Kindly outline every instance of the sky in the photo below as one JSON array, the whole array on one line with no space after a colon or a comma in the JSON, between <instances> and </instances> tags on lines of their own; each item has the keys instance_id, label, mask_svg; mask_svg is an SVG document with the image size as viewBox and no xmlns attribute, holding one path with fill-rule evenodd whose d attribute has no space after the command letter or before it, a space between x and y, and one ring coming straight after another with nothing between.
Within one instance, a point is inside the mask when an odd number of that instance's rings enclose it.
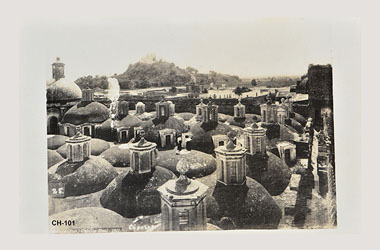
<instances>
[{"instance_id":1,"label":"sky","mask_svg":"<svg viewBox=\"0 0 380 250\"><path fill-rule=\"evenodd\" d=\"M212 70L217 72L235 75L242 77L255 77L292 75L302 75L306 73L309 64L333 64L332 49L332 22L328 21L282 18L266 18L243 22L203 21L182 21L127 19L101 19L94 21L71 22L67 21L33 22L24 25L20 32L22 48L35 55L36 63L41 63L47 79L51 77L51 65L57 56L66 64L65 73L67 78L74 80L85 75L110 75L124 72L129 64L133 64L149 53L153 53L166 61L174 63L182 68L189 66L196 68L201 72L206 73Z\"/></svg>"}]
</instances>

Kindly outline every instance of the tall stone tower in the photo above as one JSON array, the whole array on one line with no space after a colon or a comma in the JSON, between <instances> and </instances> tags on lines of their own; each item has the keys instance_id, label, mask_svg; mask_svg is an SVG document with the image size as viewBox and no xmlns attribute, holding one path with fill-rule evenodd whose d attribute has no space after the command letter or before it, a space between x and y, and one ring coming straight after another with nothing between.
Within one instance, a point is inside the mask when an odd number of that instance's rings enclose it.
<instances>
[{"instance_id":1,"label":"tall stone tower","mask_svg":"<svg viewBox=\"0 0 380 250\"><path fill-rule=\"evenodd\" d=\"M67 146L67 156L68 162L74 163L79 162L81 162L89 158L89 157L91 153L91 148L90 141L91 137L82 135L80 132L80 129L77 129L77 133L72 137L66 140Z\"/></svg>"},{"instance_id":2,"label":"tall stone tower","mask_svg":"<svg viewBox=\"0 0 380 250\"><path fill-rule=\"evenodd\" d=\"M139 174L150 173L153 166L154 167L155 166L156 154L155 150L157 145L155 143L149 142L144 139L145 134L144 130L140 131L140 139L137 143L133 143L129 146L130 152L130 165L132 172Z\"/></svg>"},{"instance_id":3,"label":"tall stone tower","mask_svg":"<svg viewBox=\"0 0 380 250\"><path fill-rule=\"evenodd\" d=\"M208 187L198 181L189 179L184 175L190 167L190 163L184 158L177 163L177 170L180 174L180 177L176 180L170 180L156 190L161 194L161 211L162 229L165 231L179 231L202 230L206 230L206 209L205 198Z\"/></svg>"},{"instance_id":4,"label":"tall stone tower","mask_svg":"<svg viewBox=\"0 0 380 250\"><path fill-rule=\"evenodd\" d=\"M236 146L233 142L233 136L231 132L228 133L229 141L226 146L220 146L215 149L217 164L217 181L225 185L241 185L245 184L246 178L246 149L242 147Z\"/></svg>"},{"instance_id":5,"label":"tall stone tower","mask_svg":"<svg viewBox=\"0 0 380 250\"><path fill-rule=\"evenodd\" d=\"M247 149L248 153L248 154L253 155L258 153L265 154L266 152L266 139L265 141L266 133L266 129L261 127L259 123L253 123L252 125L245 128L244 127L243 142L243 146Z\"/></svg>"},{"instance_id":6,"label":"tall stone tower","mask_svg":"<svg viewBox=\"0 0 380 250\"><path fill-rule=\"evenodd\" d=\"M61 62L59 57L57 57L56 60L57 61L52 64L52 71L53 77L56 81L60 79L65 77L64 72L64 70L65 64Z\"/></svg>"}]
</instances>

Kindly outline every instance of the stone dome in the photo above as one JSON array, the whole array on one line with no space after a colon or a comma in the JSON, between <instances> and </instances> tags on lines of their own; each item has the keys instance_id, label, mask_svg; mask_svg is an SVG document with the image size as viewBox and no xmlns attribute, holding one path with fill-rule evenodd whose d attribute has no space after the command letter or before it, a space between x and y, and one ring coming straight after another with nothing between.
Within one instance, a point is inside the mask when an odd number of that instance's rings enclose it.
<instances>
[{"instance_id":1,"label":"stone dome","mask_svg":"<svg viewBox=\"0 0 380 250\"><path fill-rule=\"evenodd\" d=\"M65 186L65 197L72 196L78 196L93 193L101 190L107 187L107 185L119 174L108 161L98 156L90 156L90 158L84 161L76 163L73 163L66 161L60 164L52 166L48 170L48 179L49 187L51 183L62 182Z\"/></svg>"},{"instance_id":2,"label":"stone dome","mask_svg":"<svg viewBox=\"0 0 380 250\"><path fill-rule=\"evenodd\" d=\"M219 123L215 126L217 127L212 127L210 128L206 126L203 126L202 123L198 123L190 129L190 131L193 135L192 142L192 149L201 151L210 154L214 152L214 146L212 138L213 135L225 135L229 132L231 132L234 130L229 126L223 123Z\"/></svg>"},{"instance_id":3,"label":"stone dome","mask_svg":"<svg viewBox=\"0 0 380 250\"><path fill-rule=\"evenodd\" d=\"M291 175L291 171L284 161L274 154L268 151L267 153L267 157L258 155L255 156L247 155L246 161L247 163L247 175L258 182L273 196L279 195L285 190L288 185L290 181ZM267 170L258 173L257 169L262 169L264 168Z\"/></svg>"},{"instance_id":4,"label":"stone dome","mask_svg":"<svg viewBox=\"0 0 380 250\"><path fill-rule=\"evenodd\" d=\"M125 116L122 120L118 120L114 121L114 128L128 128L128 133L132 135L133 135L133 131L134 127L137 127L141 125L142 121L138 118L136 116L130 115ZM111 118L109 118L101 124L101 126L96 129L96 132L98 137L108 141L114 141L116 137L115 138L116 135L114 131L112 131L111 124Z\"/></svg>"},{"instance_id":5,"label":"stone dome","mask_svg":"<svg viewBox=\"0 0 380 250\"><path fill-rule=\"evenodd\" d=\"M207 218L210 218L209 222L224 229L273 229L277 228L282 216L282 211L270 194L259 182L247 176L245 185L230 187L224 185L217 182L217 174L216 170L213 174L197 179L197 180L209 187L206 198L206 204ZM225 218L231 221L235 228L224 228L224 224Z\"/></svg>"},{"instance_id":6,"label":"stone dome","mask_svg":"<svg viewBox=\"0 0 380 250\"><path fill-rule=\"evenodd\" d=\"M187 131L187 127L185 124L183 119L177 116L170 116L170 117L164 120L160 120L156 118L146 121L142 122L141 125L142 126L146 133L145 138L150 141L154 142L158 142L159 138L160 138L159 131L159 130L168 129L173 129L179 134L183 133Z\"/></svg>"},{"instance_id":7,"label":"stone dome","mask_svg":"<svg viewBox=\"0 0 380 250\"><path fill-rule=\"evenodd\" d=\"M70 123L76 125L78 125L86 123L101 123L108 119L110 116L110 112L108 108L104 105L98 102L91 102L89 103L81 102L68 110L63 117L62 122L63 123Z\"/></svg>"},{"instance_id":8,"label":"stone dome","mask_svg":"<svg viewBox=\"0 0 380 250\"><path fill-rule=\"evenodd\" d=\"M204 153L200 151L195 150L191 150L188 154L177 154L175 149L171 149L173 150L158 151L157 164L162 167L168 169L174 173L174 174L179 175L177 168L177 164L181 159L185 159L190 163L190 167L185 174L190 178L199 178L213 173L216 169L216 160L212 155Z\"/></svg>"},{"instance_id":9,"label":"stone dome","mask_svg":"<svg viewBox=\"0 0 380 250\"><path fill-rule=\"evenodd\" d=\"M78 85L72 81L69 80L65 78L62 78L52 83L48 84L46 94L48 103L49 102L69 101L80 100L82 97L82 92Z\"/></svg>"},{"instance_id":10,"label":"stone dome","mask_svg":"<svg viewBox=\"0 0 380 250\"><path fill-rule=\"evenodd\" d=\"M155 166L150 173L142 175L137 175L130 170L130 168L116 177L105 189L100 198L100 202L103 207L113 211L127 218L133 218L137 216L159 214L161 211L160 195L156 189L169 180L175 179L175 175L167 169L157 166Z\"/></svg>"}]
</instances>

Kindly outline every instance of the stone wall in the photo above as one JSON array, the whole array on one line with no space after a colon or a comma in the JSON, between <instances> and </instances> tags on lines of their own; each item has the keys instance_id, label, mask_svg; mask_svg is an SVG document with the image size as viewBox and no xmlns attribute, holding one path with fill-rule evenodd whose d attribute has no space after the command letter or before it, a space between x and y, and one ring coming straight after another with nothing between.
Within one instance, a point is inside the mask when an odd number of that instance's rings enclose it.
<instances>
[{"instance_id":1,"label":"stone wall","mask_svg":"<svg viewBox=\"0 0 380 250\"><path fill-rule=\"evenodd\" d=\"M186 112L195 113L195 109L196 105L200 103L200 98L184 98L182 99L170 99L175 105L175 111L178 113ZM162 99L156 98L137 97L127 96L121 96L120 99L125 100L129 102L129 109L135 109L136 102L143 102L145 105L145 111L150 112L155 111L155 103L159 102ZM240 102L246 106L246 113L260 114L260 104L265 103L265 96L261 96L257 97L251 97L242 99ZM219 105L218 110L221 113L233 116L234 112L233 106L238 103L238 99L228 99L225 98L221 99L212 99L213 104ZM204 103L207 104L209 100L204 100Z\"/></svg>"}]
</instances>

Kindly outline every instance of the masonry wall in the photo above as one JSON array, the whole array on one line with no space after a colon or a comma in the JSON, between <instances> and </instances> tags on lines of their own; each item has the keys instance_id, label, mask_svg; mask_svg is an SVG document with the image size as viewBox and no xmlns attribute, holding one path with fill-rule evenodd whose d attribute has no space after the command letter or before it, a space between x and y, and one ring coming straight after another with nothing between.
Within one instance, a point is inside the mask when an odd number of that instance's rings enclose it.
<instances>
[{"instance_id":1,"label":"masonry wall","mask_svg":"<svg viewBox=\"0 0 380 250\"><path fill-rule=\"evenodd\" d=\"M200 103L200 98L185 98L181 99L170 99L175 105L175 109L177 113L186 112L195 113L195 106ZM155 104L161 100L143 97L122 96L119 98L129 102L129 109L135 109L136 102L142 102L146 105L144 111L149 112L155 111ZM260 114L260 109L259 105L265 102L265 96L260 96L258 97L251 97L242 99L240 102L246 106L246 113ZM213 104L219 105L218 110L221 113L233 116L234 112L233 106L238 103L238 99L212 99ZM207 104L209 100L204 100L204 103Z\"/></svg>"}]
</instances>

